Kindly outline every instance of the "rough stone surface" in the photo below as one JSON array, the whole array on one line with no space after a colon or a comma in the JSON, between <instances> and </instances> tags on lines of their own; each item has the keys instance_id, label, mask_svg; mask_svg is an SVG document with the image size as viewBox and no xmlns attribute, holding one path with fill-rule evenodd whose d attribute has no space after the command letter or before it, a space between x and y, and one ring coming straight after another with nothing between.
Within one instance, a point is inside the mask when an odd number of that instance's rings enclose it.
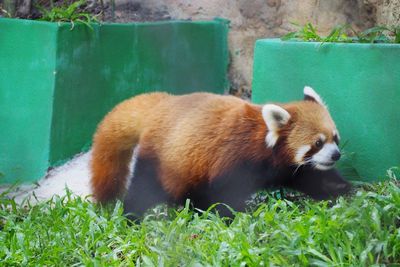
<instances>
[{"instance_id":1,"label":"rough stone surface","mask_svg":"<svg viewBox=\"0 0 400 267\"><path fill-rule=\"evenodd\" d=\"M400 26L400 1L398 0L366 0L364 1L371 4L369 5L375 6L377 10L376 15L376 19L378 24L391 25L395 25Z\"/></svg>"}]
</instances>

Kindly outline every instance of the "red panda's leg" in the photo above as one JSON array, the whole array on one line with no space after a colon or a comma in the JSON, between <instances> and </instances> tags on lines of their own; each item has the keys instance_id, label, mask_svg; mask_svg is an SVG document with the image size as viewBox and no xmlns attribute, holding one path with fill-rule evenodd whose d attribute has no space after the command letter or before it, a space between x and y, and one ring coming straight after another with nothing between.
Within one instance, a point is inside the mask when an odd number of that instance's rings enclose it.
<instances>
[{"instance_id":1,"label":"red panda's leg","mask_svg":"<svg viewBox=\"0 0 400 267\"><path fill-rule=\"evenodd\" d=\"M149 209L159 204L171 202L171 198L167 192L163 189L158 172L159 166L158 160L154 158L150 158L139 155L136 161L135 167L127 193L124 200L124 212L129 214L132 219L140 217Z\"/></svg>"},{"instance_id":2,"label":"red panda's leg","mask_svg":"<svg viewBox=\"0 0 400 267\"><path fill-rule=\"evenodd\" d=\"M222 174L212 179L210 183L201 185L191 190L190 194L195 206L200 209L204 210L214 203L224 203L234 210L241 212L245 211L247 207L246 201L250 199L251 195L262 189L264 189L269 182L272 181L276 171L262 163L243 162ZM222 217L232 217L233 215L229 208L224 205L219 205L215 208Z\"/></svg>"},{"instance_id":3,"label":"red panda's leg","mask_svg":"<svg viewBox=\"0 0 400 267\"><path fill-rule=\"evenodd\" d=\"M315 169L311 167L305 166L299 169L294 176L290 178L285 186L296 190L304 193L315 199L320 200L334 198L347 193L351 190L352 186L349 182L345 180L338 170L335 169L325 170L324 171Z\"/></svg>"}]
</instances>

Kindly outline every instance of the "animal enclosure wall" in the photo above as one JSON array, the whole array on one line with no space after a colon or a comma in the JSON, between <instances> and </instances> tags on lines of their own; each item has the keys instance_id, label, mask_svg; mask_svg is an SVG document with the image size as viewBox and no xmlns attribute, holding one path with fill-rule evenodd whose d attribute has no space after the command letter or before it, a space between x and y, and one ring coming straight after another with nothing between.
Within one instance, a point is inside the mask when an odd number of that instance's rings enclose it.
<instances>
[{"instance_id":1,"label":"animal enclosure wall","mask_svg":"<svg viewBox=\"0 0 400 267\"><path fill-rule=\"evenodd\" d=\"M146 23L92 25L92 28L82 25L60 24L25 20L0 19L0 171L1 175L0 183L11 183L17 181L33 181L43 176L48 167L58 164L90 146L92 135L98 122L114 105L122 100L141 93L152 91L165 91L177 94L199 91L222 93L227 89L228 84L226 75L228 62L227 38L228 26L226 21L220 20L192 22L188 21L177 21Z\"/></svg>"},{"instance_id":2,"label":"animal enclosure wall","mask_svg":"<svg viewBox=\"0 0 400 267\"><path fill-rule=\"evenodd\" d=\"M384 177L388 168L400 166L400 128L398 124L400 120L400 44L362 44L295 42L265 39L257 41L255 49L253 88L253 100L258 103L269 101L283 102L303 99L302 90L305 85L311 86L320 94L327 104L341 134L341 146L344 153L339 165L345 176L349 178L367 181L377 180Z\"/></svg>"}]
</instances>

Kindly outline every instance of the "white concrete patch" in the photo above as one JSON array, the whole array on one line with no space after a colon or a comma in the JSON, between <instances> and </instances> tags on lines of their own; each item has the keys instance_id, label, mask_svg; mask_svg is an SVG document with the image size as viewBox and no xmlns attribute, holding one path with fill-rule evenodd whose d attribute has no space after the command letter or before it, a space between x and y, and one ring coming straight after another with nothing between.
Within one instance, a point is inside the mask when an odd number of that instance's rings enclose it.
<instances>
[{"instance_id":1,"label":"white concrete patch","mask_svg":"<svg viewBox=\"0 0 400 267\"><path fill-rule=\"evenodd\" d=\"M72 159L64 164L49 171L44 177L34 184L24 184L20 185L15 189L11 189L7 195L14 198L17 203L21 203L24 199L29 198L31 203L38 201L44 201L49 199L56 195L62 196L66 195L66 187L76 196L87 197L92 200L91 196L90 177L90 169L91 151L86 153L77 155ZM138 151L138 149L135 149L130 165L129 177L132 177ZM0 193L10 190L8 186L0 187ZM131 178L128 178L127 187L130 183Z\"/></svg>"},{"instance_id":2,"label":"white concrete patch","mask_svg":"<svg viewBox=\"0 0 400 267\"><path fill-rule=\"evenodd\" d=\"M91 196L90 177L91 177L90 170L91 151L86 153L77 155L72 159L64 164L49 171L44 177L34 184L25 184L18 186L16 190L12 190L8 195L10 197L14 197L16 202L21 203L25 198L30 198L31 203L38 201L44 201L49 199L56 195L62 196L66 195L66 187L71 191L73 195L84 197L87 197L92 200ZM133 176L132 175L137 155L139 149L135 149L133 157L130 166L129 178ZM0 188L0 193L9 189L6 187ZM127 179L129 185L131 178Z\"/></svg>"},{"instance_id":3,"label":"white concrete patch","mask_svg":"<svg viewBox=\"0 0 400 267\"><path fill-rule=\"evenodd\" d=\"M91 156L90 152L77 155L73 159L62 165L51 170L40 180L34 185L23 184L22 186L19 186L17 191L10 194L10 197L15 197L16 202L20 203L25 199L30 197L30 201L32 202L48 200L55 195L64 196L66 193L65 189L67 188L71 190L74 195L85 197L91 195L90 184L90 177L89 164ZM33 194L37 197L36 198L32 196ZM1 190L4 191L5 187Z\"/></svg>"},{"instance_id":4,"label":"white concrete patch","mask_svg":"<svg viewBox=\"0 0 400 267\"><path fill-rule=\"evenodd\" d=\"M77 155L72 159L66 163L49 171L44 177L34 184L24 184L20 185L15 189L11 189L7 196L13 197L17 203L21 203L25 199L29 198L31 203L38 201L44 201L50 199L56 195L62 196L66 195L66 187L76 196L87 197L92 200L91 196L90 177L90 168L89 166L91 158L91 151L86 153ZM127 179L127 186L129 186L135 165L138 149L135 149L130 166L129 179ZM7 191L9 187L0 187L0 193Z\"/></svg>"}]
</instances>

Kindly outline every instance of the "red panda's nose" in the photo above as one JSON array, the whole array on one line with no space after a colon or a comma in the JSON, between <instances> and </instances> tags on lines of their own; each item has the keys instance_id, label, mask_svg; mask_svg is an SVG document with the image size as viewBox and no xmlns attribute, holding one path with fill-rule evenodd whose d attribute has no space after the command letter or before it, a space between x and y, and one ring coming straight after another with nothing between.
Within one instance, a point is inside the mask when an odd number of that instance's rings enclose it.
<instances>
[{"instance_id":1,"label":"red panda's nose","mask_svg":"<svg viewBox=\"0 0 400 267\"><path fill-rule=\"evenodd\" d=\"M340 159L341 155L340 151L337 150L332 154L331 159L334 161L338 161Z\"/></svg>"}]
</instances>

